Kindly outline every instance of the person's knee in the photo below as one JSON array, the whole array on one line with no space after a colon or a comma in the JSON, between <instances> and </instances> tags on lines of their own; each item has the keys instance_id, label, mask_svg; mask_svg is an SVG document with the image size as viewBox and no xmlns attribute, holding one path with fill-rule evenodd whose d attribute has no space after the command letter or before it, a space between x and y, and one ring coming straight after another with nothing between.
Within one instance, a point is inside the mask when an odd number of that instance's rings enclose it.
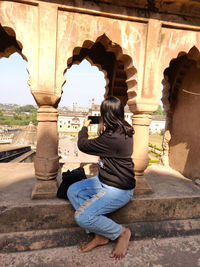
<instances>
[{"instance_id":1,"label":"person's knee","mask_svg":"<svg viewBox=\"0 0 200 267\"><path fill-rule=\"evenodd\" d=\"M80 208L75 212L74 216L75 220L79 226L84 227L85 227L86 222L87 224L87 220L86 215L85 217L83 212Z\"/></svg>"},{"instance_id":2,"label":"person's knee","mask_svg":"<svg viewBox=\"0 0 200 267\"><path fill-rule=\"evenodd\" d=\"M88 213L81 209L78 209L75 213L74 217L75 219L75 220L80 227L85 228L89 228L92 223L92 216L88 216L90 215Z\"/></svg>"}]
</instances>

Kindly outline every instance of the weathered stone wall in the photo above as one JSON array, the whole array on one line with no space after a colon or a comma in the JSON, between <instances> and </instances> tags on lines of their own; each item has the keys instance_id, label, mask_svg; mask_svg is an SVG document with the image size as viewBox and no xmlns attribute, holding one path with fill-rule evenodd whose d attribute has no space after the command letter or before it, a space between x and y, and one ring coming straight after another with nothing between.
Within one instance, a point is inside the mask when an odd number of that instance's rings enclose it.
<instances>
[{"instance_id":1,"label":"weathered stone wall","mask_svg":"<svg viewBox=\"0 0 200 267\"><path fill-rule=\"evenodd\" d=\"M95 42L97 38L105 34L110 40L110 42L118 44L122 48L123 54L129 55L132 59L134 66L137 70L138 81L138 85L142 86L145 56L145 50L147 31L147 24L137 22L133 22L122 20L113 19L104 17L99 17L86 14L82 14L73 12L62 11L58 11L58 24L57 47L57 60L56 64L57 68L56 70L57 78L56 89L59 94L62 85L64 77L63 76L63 72L67 67L67 61L73 54L73 49L82 47L86 41L90 41Z\"/></svg>"},{"instance_id":2,"label":"weathered stone wall","mask_svg":"<svg viewBox=\"0 0 200 267\"><path fill-rule=\"evenodd\" d=\"M169 162L171 167L181 172L185 176L194 179L200 176L200 160L199 162L200 154L200 104L200 69L196 67L196 63L195 60L189 69L179 89L177 97L177 103L173 114L172 121L170 129L171 133L171 139L169 143Z\"/></svg>"},{"instance_id":3,"label":"weathered stone wall","mask_svg":"<svg viewBox=\"0 0 200 267\"><path fill-rule=\"evenodd\" d=\"M188 53L190 49L194 46L195 46L200 49L200 28L196 27L197 28L185 28L180 26L177 28L170 28L165 24L163 24L160 35L160 46L159 61L160 75L164 76L163 75L163 73L166 67L168 67L171 60L177 58L178 54L183 53Z\"/></svg>"},{"instance_id":4,"label":"weathered stone wall","mask_svg":"<svg viewBox=\"0 0 200 267\"><path fill-rule=\"evenodd\" d=\"M180 23L191 25L200 25L200 20L199 16L200 12L200 2L193 0L176 0L172 1L164 0L139 0L122 0L102 0L98 1L88 0L40 0L40 2L56 3L61 6L75 7L90 10L94 10L100 13L115 14L120 14L124 16L129 16L145 18L150 18L165 21L171 22Z\"/></svg>"}]
</instances>

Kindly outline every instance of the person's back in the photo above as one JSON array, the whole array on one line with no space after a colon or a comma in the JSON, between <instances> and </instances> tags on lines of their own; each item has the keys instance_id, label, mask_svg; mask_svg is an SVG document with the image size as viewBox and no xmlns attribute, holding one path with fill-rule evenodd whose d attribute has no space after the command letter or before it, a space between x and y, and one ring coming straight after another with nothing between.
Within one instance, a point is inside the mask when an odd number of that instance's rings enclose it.
<instances>
[{"instance_id":1,"label":"person's back","mask_svg":"<svg viewBox=\"0 0 200 267\"><path fill-rule=\"evenodd\" d=\"M117 130L112 134L108 131L104 131L102 135L94 139L88 140L87 129L83 128L79 134L78 146L81 151L86 153L95 155L100 156L99 167L99 179L104 183L111 186L122 189L131 189L135 187L134 170L134 165L131 158L132 152L133 142L132 137L126 135Z\"/></svg>"}]
</instances>

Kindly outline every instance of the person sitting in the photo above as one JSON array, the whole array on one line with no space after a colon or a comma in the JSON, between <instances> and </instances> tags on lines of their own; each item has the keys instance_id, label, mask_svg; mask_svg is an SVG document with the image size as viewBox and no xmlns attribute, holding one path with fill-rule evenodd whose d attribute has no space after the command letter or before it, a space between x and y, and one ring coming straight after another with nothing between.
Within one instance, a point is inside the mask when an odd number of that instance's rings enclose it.
<instances>
[{"instance_id":1,"label":"person sitting","mask_svg":"<svg viewBox=\"0 0 200 267\"><path fill-rule=\"evenodd\" d=\"M101 120L99 126L99 137L92 139L88 139L88 127L91 121L86 117L83 126L78 135L78 147L82 152L100 157L99 164L99 172L97 176L76 182L69 187L67 193L68 198L75 209L75 219L78 225L86 230L87 233L95 233L94 239L87 243L82 245L79 250L81 252L87 252L98 246L107 244L111 240L117 240L116 246L110 255L111 258L120 259L124 257L126 253L131 235L131 233L129 229L117 223L104 215L113 212L122 207L130 201L133 195L135 185L134 164L131 157L133 150L133 137L134 129L124 119L124 107L119 99L113 96L105 98L100 107L101 115Z\"/></svg>"}]
</instances>

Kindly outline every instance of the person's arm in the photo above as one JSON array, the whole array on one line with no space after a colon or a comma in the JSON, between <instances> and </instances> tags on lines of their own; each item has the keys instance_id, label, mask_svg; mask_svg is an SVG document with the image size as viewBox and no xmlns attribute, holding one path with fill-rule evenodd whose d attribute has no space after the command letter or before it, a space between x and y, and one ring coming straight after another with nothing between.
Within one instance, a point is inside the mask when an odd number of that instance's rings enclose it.
<instances>
[{"instance_id":1,"label":"person's arm","mask_svg":"<svg viewBox=\"0 0 200 267\"><path fill-rule=\"evenodd\" d=\"M103 155L103 156L108 155L110 150L110 146L108 143L108 141L104 134L96 138L92 139L88 139L88 127L90 124L91 120L88 119L88 116L87 116L84 121L83 126L81 130L78 135L78 148L83 152L88 154L100 156Z\"/></svg>"},{"instance_id":2,"label":"person's arm","mask_svg":"<svg viewBox=\"0 0 200 267\"><path fill-rule=\"evenodd\" d=\"M85 126L84 125L78 135L78 148L83 152L88 154L95 155L99 156L104 155L109 153L110 149L104 136L100 136L96 138L92 139L88 139L88 128Z\"/></svg>"}]
</instances>

